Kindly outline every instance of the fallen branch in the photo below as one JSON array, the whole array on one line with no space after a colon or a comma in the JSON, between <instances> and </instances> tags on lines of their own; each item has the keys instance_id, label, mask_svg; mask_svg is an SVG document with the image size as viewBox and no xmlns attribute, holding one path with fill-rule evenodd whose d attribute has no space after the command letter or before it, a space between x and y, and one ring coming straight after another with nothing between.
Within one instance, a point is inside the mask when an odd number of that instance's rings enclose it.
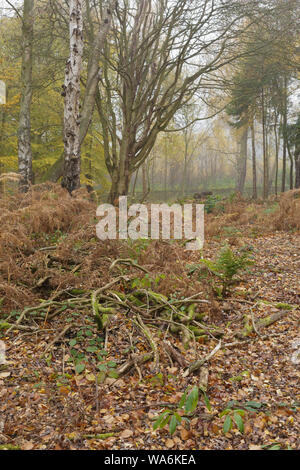
<instances>
[{"instance_id":1,"label":"fallen branch","mask_svg":"<svg viewBox=\"0 0 300 470\"><path fill-rule=\"evenodd\" d=\"M155 367L158 367L159 361L159 355L157 345L150 332L146 325L143 322L140 316L141 315L137 315L138 321L132 320L134 324L140 328L146 337L152 349L154 356Z\"/></svg>"},{"instance_id":2,"label":"fallen branch","mask_svg":"<svg viewBox=\"0 0 300 470\"><path fill-rule=\"evenodd\" d=\"M213 349L213 351L201 360L198 360L192 363L187 370L183 375L183 377L187 377L189 374L194 372L198 370L207 362L221 349L222 343L221 341L220 341L217 346Z\"/></svg>"},{"instance_id":3,"label":"fallen branch","mask_svg":"<svg viewBox=\"0 0 300 470\"><path fill-rule=\"evenodd\" d=\"M117 372L119 376L123 375L136 365L140 366L141 365L147 362L153 358L153 352L149 353L147 353L141 356L135 356L135 358L121 365L116 371Z\"/></svg>"},{"instance_id":4,"label":"fallen branch","mask_svg":"<svg viewBox=\"0 0 300 470\"><path fill-rule=\"evenodd\" d=\"M133 260L129 258L127 259L116 259L111 265L109 269L109 271L113 270L118 264L122 264L129 265L138 269L145 273L150 274L150 272L145 268L139 265Z\"/></svg>"},{"instance_id":5,"label":"fallen branch","mask_svg":"<svg viewBox=\"0 0 300 470\"><path fill-rule=\"evenodd\" d=\"M255 323L257 331L258 330L267 327L284 318L289 315L292 311L286 310L284 311L278 312L261 319L260 319ZM241 330L237 331L234 335L236 337L240 339L242 339L246 338L254 332L254 329L253 324L251 325L247 323L245 327Z\"/></svg>"},{"instance_id":6,"label":"fallen branch","mask_svg":"<svg viewBox=\"0 0 300 470\"><path fill-rule=\"evenodd\" d=\"M50 307L56 307L60 308L64 307L64 309L71 307L78 308L78 304L84 304L89 303L89 300L80 298L76 299L75 298L71 299L65 300L61 302L53 301L43 301L40 305L32 307L28 307L24 309L20 316L15 323L11 325L7 332L8 333L15 329L21 329L20 324L26 316L47 308Z\"/></svg>"},{"instance_id":7,"label":"fallen branch","mask_svg":"<svg viewBox=\"0 0 300 470\"><path fill-rule=\"evenodd\" d=\"M183 368L187 367L187 363L185 359L180 352L175 349L170 343L169 341L164 341L163 346L164 344L164 347L171 357L172 358Z\"/></svg>"},{"instance_id":8,"label":"fallen branch","mask_svg":"<svg viewBox=\"0 0 300 470\"><path fill-rule=\"evenodd\" d=\"M95 434L91 434L83 435L82 437L85 439L93 439L104 440L111 437L115 436L116 432L109 432L111 433Z\"/></svg>"},{"instance_id":9,"label":"fallen branch","mask_svg":"<svg viewBox=\"0 0 300 470\"><path fill-rule=\"evenodd\" d=\"M41 356L41 359L44 358L44 357L50 348L59 340L64 337L67 332L73 327L74 327L74 324L69 324L55 337L53 341L52 340L46 348L44 352Z\"/></svg>"},{"instance_id":10,"label":"fallen branch","mask_svg":"<svg viewBox=\"0 0 300 470\"><path fill-rule=\"evenodd\" d=\"M39 331L39 328L28 326L19 325L8 323L4 321L0 323L0 330L3 329L9 328L6 333L6 334L13 329L16 329L22 331L35 332Z\"/></svg>"}]
</instances>

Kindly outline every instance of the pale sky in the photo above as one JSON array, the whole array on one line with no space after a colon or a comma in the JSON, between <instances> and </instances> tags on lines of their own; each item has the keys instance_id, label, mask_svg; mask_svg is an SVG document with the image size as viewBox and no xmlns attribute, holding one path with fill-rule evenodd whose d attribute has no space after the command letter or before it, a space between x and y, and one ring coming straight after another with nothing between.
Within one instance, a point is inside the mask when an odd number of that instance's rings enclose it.
<instances>
[{"instance_id":1,"label":"pale sky","mask_svg":"<svg viewBox=\"0 0 300 470\"><path fill-rule=\"evenodd\" d=\"M0 0L0 16L5 15L6 15L10 14L11 10L12 10L10 5L5 1L7 0ZM21 1L19 0L10 0L10 3L15 6L16 6L20 5Z\"/></svg>"}]
</instances>

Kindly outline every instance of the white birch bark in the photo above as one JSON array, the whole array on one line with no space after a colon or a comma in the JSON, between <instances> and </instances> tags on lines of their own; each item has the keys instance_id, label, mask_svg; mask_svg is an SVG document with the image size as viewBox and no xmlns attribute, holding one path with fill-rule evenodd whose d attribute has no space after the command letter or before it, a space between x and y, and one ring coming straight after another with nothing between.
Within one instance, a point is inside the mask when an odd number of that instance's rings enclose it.
<instances>
[{"instance_id":1,"label":"white birch bark","mask_svg":"<svg viewBox=\"0 0 300 470\"><path fill-rule=\"evenodd\" d=\"M82 0L70 0L70 56L66 65L65 79L63 95L65 97L64 110L64 171L62 184L70 193L80 187L80 171L81 167L80 144L80 79L82 67L83 45L83 30L82 7Z\"/></svg>"},{"instance_id":2,"label":"white birch bark","mask_svg":"<svg viewBox=\"0 0 300 470\"><path fill-rule=\"evenodd\" d=\"M22 60L21 83L21 94L18 135L18 166L21 177L20 182L20 190L24 192L28 191L29 187L33 180L32 163L31 134L31 123L30 114L32 98L32 50L33 36L34 14L34 0L24 0L24 6L22 32Z\"/></svg>"}]
</instances>

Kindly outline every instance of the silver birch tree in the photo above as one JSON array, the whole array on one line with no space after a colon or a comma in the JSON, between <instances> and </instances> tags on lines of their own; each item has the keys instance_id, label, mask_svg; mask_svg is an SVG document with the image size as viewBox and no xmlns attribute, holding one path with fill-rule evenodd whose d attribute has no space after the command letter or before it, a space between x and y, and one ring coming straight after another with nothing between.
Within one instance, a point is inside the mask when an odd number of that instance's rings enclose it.
<instances>
[{"instance_id":1,"label":"silver birch tree","mask_svg":"<svg viewBox=\"0 0 300 470\"><path fill-rule=\"evenodd\" d=\"M80 144L80 80L82 67L83 45L83 29L82 6L82 0L70 0L69 4L70 12L69 28L70 38L70 56L66 63L65 82L63 86L63 95L65 99L64 106L64 169L62 185L65 188L71 193L80 187L80 173L81 167Z\"/></svg>"},{"instance_id":2,"label":"silver birch tree","mask_svg":"<svg viewBox=\"0 0 300 470\"><path fill-rule=\"evenodd\" d=\"M21 82L21 95L18 134L18 166L21 177L20 182L20 190L23 192L27 192L31 183L33 182L32 160L31 137L31 117L32 87L32 74L33 52L33 37L34 15L34 0L24 0L24 4L22 22L22 59Z\"/></svg>"}]
</instances>

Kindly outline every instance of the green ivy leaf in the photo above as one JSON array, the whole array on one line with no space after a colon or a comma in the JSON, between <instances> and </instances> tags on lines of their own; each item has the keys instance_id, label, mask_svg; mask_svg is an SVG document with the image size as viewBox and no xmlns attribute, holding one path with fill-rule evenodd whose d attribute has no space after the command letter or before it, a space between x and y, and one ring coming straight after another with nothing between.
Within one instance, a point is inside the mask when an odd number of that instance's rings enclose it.
<instances>
[{"instance_id":1,"label":"green ivy leaf","mask_svg":"<svg viewBox=\"0 0 300 470\"><path fill-rule=\"evenodd\" d=\"M188 396L185 403L185 412L188 413L192 413L197 408L199 397L199 391L198 387L194 387Z\"/></svg>"},{"instance_id":2,"label":"green ivy leaf","mask_svg":"<svg viewBox=\"0 0 300 470\"><path fill-rule=\"evenodd\" d=\"M246 410L239 409L235 409L234 412L235 413L239 414L241 417L244 417L246 412L244 411Z\"/></svg>"},{"instance_id":3,"label":"green ivy leaf","mask_svg":"<svg viewBox=\"0 0 300 470\"><path fill-rule=\"evenodd\" d=\"M227 408L228 409L223 410L220 414L220 418L221 418L226 415L228 415L231 411L231 410Z\"/></svg>"},{"instance_id":4,"label":"green ivy leaf","mask_svg":"<svg viewBox=\"0 0 300 470\"><path fill-rule=\"evenodd\" d=\"M106 377L106 371L102 371L98 374L97 379L97 383L99 384L103 383Z\"/></svg>"},{"instance_id":5,"label":"green ivy leaf","mask_svg":"<svg viewBox=\"0 0 300 470\"><path fill-rule=\"evenodd\" d=\"M244 431L244 423L242 418L240 414L236 412L234 412L234 419L240 432L243 433Z\"/></svg>"},{"instance_id":6,"label":"green ivy leaf","mask_svg":"<svg viewBox=\"0 0 300 470\"><path fill-rule=\"evenodd\" d=\"M207 411L211 411L212 407L211 409L211 405L208 397L205 391L203 389L202 392L204 400L206 407L209 410Z\"/></svg>"},{"instance_id":7,"label":"green ivy leaf","mask_svg":"<svg viewBox=\"0 0 300 470\"><path fill-rule=\"evenodd\" d=\"M250 408L260 409L263 405L262 403L254 401L249 401L245 403L245 407Z\"/></svg>"},{"instance_id":8,"label":"green ivy leaf","mask_svg":"<svg viewBox=\"0 0 300 470\"><path fill-rule=\"evenodd\" d=\"M109 370L108 375L108 376L112 378L117 379L119 378L119 375L117 371L115 370Z\"/></svg>"},{"instance_id":9,"label":"green ivy leaf","mask_svg":"<svg viewBox=\"0 0 300 470\"><path fill-rule=\"evenodd\" d=\"M162 421L160 425L161 430L162 429L169 423L171 416L171 411L170 414L167 415Z\"/></svg>"},{"instance_id":10,"label":"green ivy leaf","mask_svg":"<svg viewBox=\"0 0 300 470\"><path fill-rule=\"evenodd\" d=\"M173 435L175 433L177 426L177 419L175 415L173 415L170 420L169 429L170 434Z\"/></svg>"},{"instance_id":11,"label":"green ivy leaf","mask_svg":"<svg viewBox=\"0 0 300 470\"><path fill-rule=\"evenodd\" d=\"M223 430L224 434L226 434L231 430L232 426L232 420L230 415L227 415L225 421L224 420Z\"/></svg>"},{"instance_id":12,"label":"green ivy leaf","mask_svg":"<svg viewBox=\"0 0 300 470\"><path fill-rule=\"evenodd\" d=\"M76 365L75 368L76 373L78 374L82 373L85 369L85 365L84 363L80 363Z\"/></svg>"},{"instance_id":13,"label":"green ivy leaf","mask_svg":"<svg viewBox=\"0 0 300 470\"><path fill-rule=\"evenodd\" d=\"M117 364L113 361L108 361L107 363L108 367L113 368L117 367Z\"/></svg>"},{"instance_id":14,"label":"green ivy leaf","mask_svg":"<svg viewBox=\"0 0 300 470\"><path fill-rule=\"evenodd\" d=\"M180 402L179 401L178 407L180 408L184 407L184 406L186 399L187 393L187 389L182 396Z\"/></svg>"},{"instance_id":15,"label":"green ivy leaf","mask_svg":"<svg viewBox=\"0 0 300 470\"><path fill-rule=\"evenodd\" d=\"M95 346L88 346L86 350L88 352L93 352L91 353L96 352L98 351L98 348Z\"/></svg>"},{"instance_id":16,"label":"green ivy leaf","mask_svg":"<svg viewBox=\"0 0 300 470\"><path fill-rule=\"evenodd\" d=\"M167 418L171 419L170 418L171 411L170 410L166 410L158 416L157 420L154 422L153 427L154 430L158 429L159 427L162 428L166 423L164 422L168 419Z\"/></svg>"}]
</instances>

